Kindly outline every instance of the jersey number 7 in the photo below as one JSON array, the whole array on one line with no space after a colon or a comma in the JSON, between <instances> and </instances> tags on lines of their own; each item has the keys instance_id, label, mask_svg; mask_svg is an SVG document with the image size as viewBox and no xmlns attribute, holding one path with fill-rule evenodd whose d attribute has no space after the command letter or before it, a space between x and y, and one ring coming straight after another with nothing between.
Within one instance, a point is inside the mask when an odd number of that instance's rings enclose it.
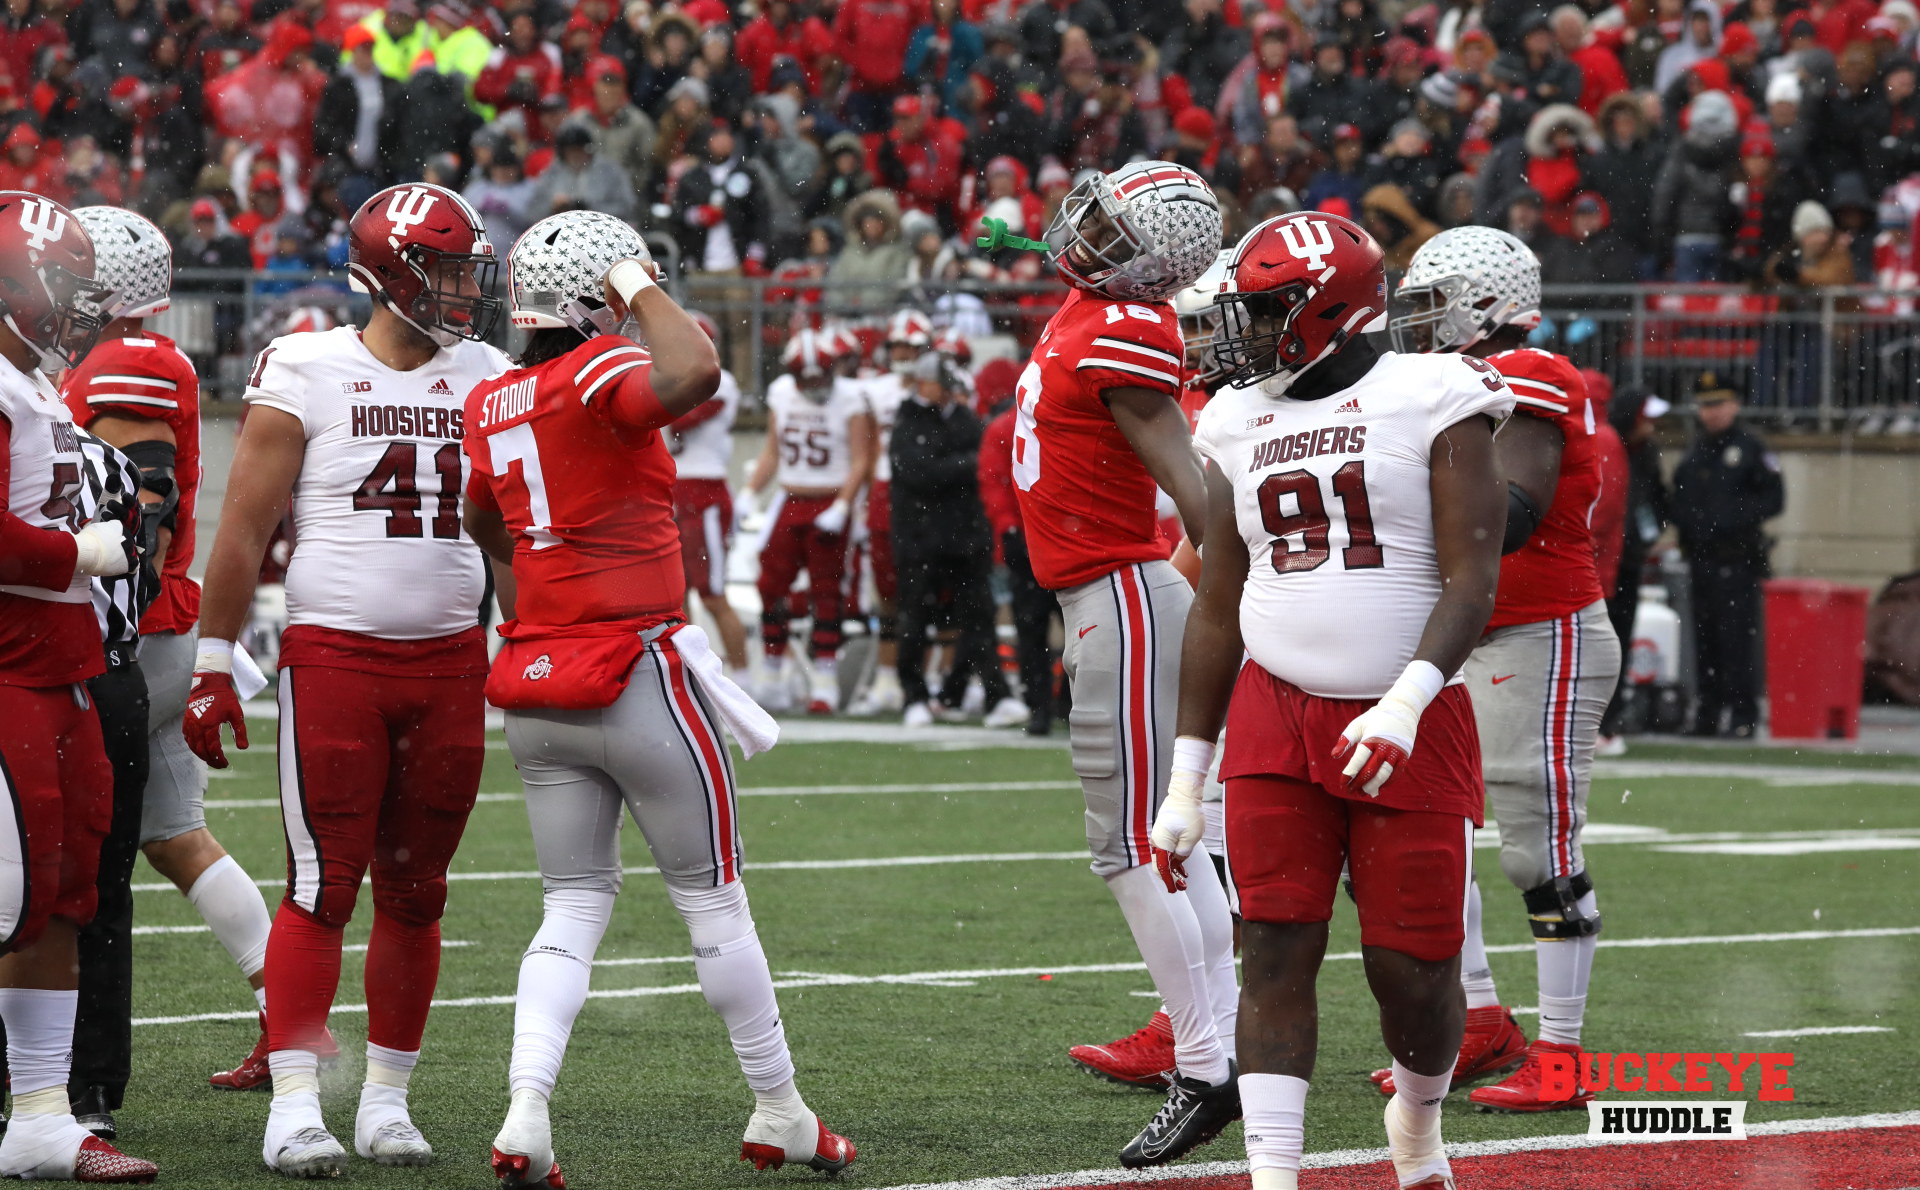
<instances>
[{"instance_id":1,"label":"jersey number 7","mask_svg":"<svg viewBox=\"0 0 1920 1190\"><path fill-rule=\"evenodd\" d=\"M1330 556L1329 537L1330 523L1318 476L1309 470L1301 469L1268 476L1256 491L1264 529L1274 537L1271 553L1272 569L1281 574L1311 571L1323 565ZM1332 477L1333 492L1343 503L1349 543L1342 551L1343 566L1349 570L1383 567L1385 553L1376 541L1362 460L1351 461L1340 467ZM1296 511L1286 512L1282 504L1287 496L1295 497ZM1301 545L1295 546L1288 539L1298 535Z\"/></svg>"}]
</instances>

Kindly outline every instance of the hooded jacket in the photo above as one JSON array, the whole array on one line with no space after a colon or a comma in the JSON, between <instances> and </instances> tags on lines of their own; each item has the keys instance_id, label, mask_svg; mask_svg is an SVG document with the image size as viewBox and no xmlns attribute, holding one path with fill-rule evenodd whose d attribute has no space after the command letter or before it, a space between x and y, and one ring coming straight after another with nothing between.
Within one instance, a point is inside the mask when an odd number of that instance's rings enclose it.
<instances>
[{"instance_id":1,"label":"hooded jacket","mask_svg":"<svg viewBox=\"0 0 1920 1190\"><path fill-rule=\"evenodd\" d=\"M1729 236L1734 213L1728 191L1737 171L1738 131L1732 104L1723 93L1709 92L1697 97L1689 107L1691 120L1679 143L1671 150L1654 184L1651 215L1656 250L1665 255L1678 235Z\"/></svg>"},{"instance_id":2,"label":"hooded jacket","mask_svg":"<svg viewBox=\"0 0 1920 1190\"><path fill-rule=\"evenodd\" d=\"M900 207L897 197L888 190L874 190L860 196L848 205L844 220L847 231L847 244L826 274L830 288L824 297L829 308L839 313L872 315L887 312L895 303L899 288L906 278L912 258L910 250L900 240ZM868 214L878 214L887 222L880 241L870 245L862 240L859 227Z\"/></svg>"},{"instance_id":3,"label":"hooded jacket","mask_svg":"<svg viewBox=\"0 0 1920 1190\"><path fill-rule=\"evenodd\" d=\"M1405 230L1398 238L1390 239L1375 234L1385 251L1384 264L1388 273L1405 273L1417 250L1440 231L1438 225L1423 217L1400 187L1384 184L1374 186L1366 192L1362 200L1363 216L1374 218L1384 217Z\"/></svg>"},{"instance_id":4,"label":"hooded jacket","mask_svg":"<svg viewBox=\"0 0 1920 1190\"><path fill-rule=\"evenodd\" d=\"M1651 181L1657 177L1667 154L1656 129L1647 122L1638 95L1619 94L1602 105L1597 122L1601 136L1610 138L1616 112L1627 111L1634 117L1638 130L1634 138L1623 145L1604 138L1601 149L1586 163L1589 185L1603 197L1613 212L1614 225L1619 234L1641 252L1652 252L1654 245L1651 223Z\"/></svg>"}]
</instances>

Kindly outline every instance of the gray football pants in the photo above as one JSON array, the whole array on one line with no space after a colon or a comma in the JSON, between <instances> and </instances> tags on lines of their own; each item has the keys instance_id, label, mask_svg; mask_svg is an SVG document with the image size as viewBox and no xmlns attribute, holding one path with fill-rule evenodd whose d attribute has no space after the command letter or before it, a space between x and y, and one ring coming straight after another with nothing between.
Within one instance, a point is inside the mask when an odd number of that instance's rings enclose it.
<instances>
[{"instance_id":1,"label":"gray football pants","mask_svg":"<svg viewBox=\"0 0 1920 1190\"><path fill-rule=\"evenodd\" d=\"M1621 663L1621 651L1602 600L1559 619L1499 628L1485 635L1462 669L1472 699L1480 738L1488 805L1499 826L1501 870L1523 892L1585 870L1581 843L1600 719L1613 693Z\"/></svg>"},{"instance_id":2,"label":"gray football pants","mask_svg":"<svg viewBox=\"0 0 1920 1190\"><path fill-rule=\"evenodd\" d=\"M670 645L653 644L637 659L624 692L611 706L595 710L509 710L505 716L506 737L526 788L528 815L545 890L571 888L616 893L622 884L619 842L623 810L630 813L645 837L656 864L668 884L685 889L711 888L737 880L741 870L733 766L717 719L697 679Z\"/></svg>"},{"instance_id":3,"label":"gray football pants","mask_svg":"<svg viewBox=\"0 0 1920 1190\"><path fill-rule=\"evenodd\" d=\"M1085 827L1094 872L1104 878L1152 861L1149 834L1169 781L1178 699L1181 646L1193 588L1168 562L1130 564L1090 583L1056 592L1065 624L1064 668L1072 686L1072 711L1069 719L1071 758L1085 797Z\"/></svg>"},{"instance_id":4,"label":"gray football pants","mask_svg":"<svg viewBox=\"0 0 1920 1190\"><path fill-rule=\"evenodd\" d=\"M146 674L149 694L149 772L142 805L141 845L164 841L205 827L204 798L208 781L206 764L188 749L182 730L197 647L197 631L183 634L152 634L140 638L139 657L142 671Z\"/></svg>"}]
</instances>

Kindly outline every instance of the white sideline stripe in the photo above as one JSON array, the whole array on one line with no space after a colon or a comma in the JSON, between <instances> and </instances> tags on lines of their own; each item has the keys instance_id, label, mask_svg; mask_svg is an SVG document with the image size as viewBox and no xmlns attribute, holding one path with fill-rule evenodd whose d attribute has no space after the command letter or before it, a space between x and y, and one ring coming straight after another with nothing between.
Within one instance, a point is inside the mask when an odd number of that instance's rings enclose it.
<instances>
[{"instance_id":1,"label":"white sideline stripe","mask_svg":"<svg viewBox=\"0 0 1920 1190\"><path fill-rule=\"evenodd\" d=\"M920 793L945 794L988 792L1018 792L1078 790L1079 781L1054 780L1043 781L864 784L764 786L742 786L736 791L740 797L835 795L843 794L884 795ZM280 801L276 798L207 800L203 803L206 808L232 809L255 808L280 808ZM521 792L482 792L475 799L481 803L519 802L525 799Z\"/></svg>"},{"instance_id":2,"label":"white sideline stripe","mask_svg":"<svg viewBox=\"0 0 1920 1190\"><path fill-rule=\"evenodd\" d=\"M1244 1175L1249 1170L1246 1161L1197 1163L1141 1170L1112 1169L1079 1171L1070 1173L984 1178L959 1181L894 1185L886 1190L1055 1190L1092 1185L1159 1182ZM1610 1147L1620 1144L1681 1143L1670 1137L1633 1135L1592 1138L1582 1133L1556 1136L1526 1137L1446 1145L1447 1156L1454 1159L1545 1151ZM1748 1136L1787 1135L1920 1126L1920 1111L1779 1121L1747 1125ZM1333 1168L1389 1161L1386 1148L1340 1150L1303 1155L1302 1169Z\"/></svg>"},{"instance_id":3,"label":"white sideline stripe","mask_svg":"<svg viewBox=\"0 0 1920 1190\"><path fill-rule=\"evenodd\" d=\"M1651 850L1670 853L1745 856L1794 856L1835 852L1866 851L1920 850L1920 837L1894 837L1876 838L1843 838L1770 841L1720 842L1665 845L1655 845Z\"/></svg>"},{"instance_id":4,"label":"white sideline stripe","mask_svg":"<svg viewBox=\"0 0 1920 1190\"><path fill-rule=\"evenodd\" d=\"M776 989L874 985L960 987L982 979L1061 975L1139 973L1147 970L1144 962L964 969L868 975L785 972L772 983ZM1912 927L1695 937L1664 937L1610 940L1602 936L1599 947L1636 948L1920 935L1920 927ZM699 983L589 990L588 999L626 999L700 993ZM133 1025L162 1025L224 1020L252 1020L255 1010L134 1019ZM432 1001L433 1008L450 1008L513 1005L514 995L491 995ZM1530 944L1487 947L1489 953L1533 953L1535 947ZM677 955L646 959L609 961L630 965L683 961ZM335 1004L333 1013L360 1014L367 1010L364 1004ZM1359 961L1363 955L1358 951L1326 955L1326 961ZM1920 1112L1912 1113L1920 1123Z\"/></svg>"},{"instance_id":5,"label":"white sideline stripe","mask_svg":"<svg viewBox=\"0 0 1920 1190\"><path fill-rule=\"evenodd\" d=\"M1031 862L1036 861L1087 860L1084 850L1070 851L891 856L829 860L768 861L749 864L748 869L759 871L801 871L912 867L955 864ZM541 875L535 870L516 871L448 872L449 881L484 881L536 879ZM169 882L132 884L133 891L167 891L176 887ZM622 868L624 875L656 875L660 870L651 865ZM253 884L262 888L274 888L284 885L284 879L256 879Z\"/></svg>"},{"instance_id":6,"label":"white sideline stripe","mask_svg":"<svg viewBox=\"0 0 1920 1190\"><path fill-rule=\"evenodd\" d=\"M211 933L210 927L203 925L152 926L135 926L131 931L132 936L175 936ZM468 947L477 945L471 941L443 939L441 945L442 949ZM367 944L349 944L342 947L343 953L360 953L366 951Z\"/></svg>"},{"instance_id":7,"label":"white sideline stripe","mask_svg":"<svg viewBox=\"0 0 1920 1190\"><path fill-rule=\"evenodd\" d=\"M1795 1029L1745 1032L1742 1036L1753 1038L1793 1038L1817 1036L1886 1033L1894 1032L1894 1028L1878 1026L1832 1026Z\"/></svg>"}]
</instances>

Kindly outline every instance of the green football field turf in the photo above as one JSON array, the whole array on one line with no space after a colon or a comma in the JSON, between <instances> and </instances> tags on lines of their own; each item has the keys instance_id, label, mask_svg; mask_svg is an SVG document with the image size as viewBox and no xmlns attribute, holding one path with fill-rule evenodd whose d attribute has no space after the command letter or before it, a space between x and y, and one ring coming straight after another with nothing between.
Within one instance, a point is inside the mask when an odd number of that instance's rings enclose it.
<instances>
[{"instance_id":1,"label":"green football field turf","mask_svg":"<svg viewBox=\"0 0 1920 1190\"><path fill-rule=\"evenodd\" d=\"M748 890L776 979L804 1094L828 1122L860 1146L852 1182L870 1186L1116 1166L1119 1147L1154 1112L1159 1097L1094 1081L1067 1064L1066 1046L1131 1033L1155 1006L1143 971L1072 972L1071 968L1138 963L1119 912L1084 862L1080 804L1064 749L913 747L880 743L787 744L739 768L744 787L905 786L911 792L814 792L742 797ZM1589 856L1606 920L1587 1025L1588 1048L1609 1051L1795 1051L1794 1103L1752 1105L1747 1122L1916 1109L1910 1060L1920 1023L1920 927L1913 914L1920 853L1920 762L1775 750L1642 747L1594 785ZM821 1180L805 1169L755 1174L736 1157L751 1102L720 1025L694 988L685 935L655 876L630 875L592 983L597 994L632 988L656 993L591 999L580 1019L553 1106L557 1150L571 1186L747 1187ZM233 1064L256 1038L252 1018L141 1023L135 1030L135 1076L120 1121L123 1148L159 1161L165 1183L206 1188L271 1183L259 1155L269 1096L213 1091L205 1075ZM478 806L455 864L439 998L509 998L541 904L518 782L497 732ZM344 1180L370 1186L488 1187L487 1149L505 1106L512 1007L485 1003L436 1008L413 1085L414 1117L437 1149L433 1168L387 1171L350 1157ZM1308 1152L1381 1145L1381 1100L1362 1077L1384 1059L1359 963L1338 958L1321 974L1322 1046L1307 1122ZM138 1019L249 1012L253 1001L229 961L204 931L138 937ZM246 752L209 790L209 826L255 878L278 877L284 866L271 751ZM1533 1005L1533 961L1519 899L1481 848L1489 945L1505 1003ZM1477 1115L1457 1095L1445 1110L1450 1141L1585 1131L1585 1112L1526 1117ZM348 1056L323 1084L329 1123L350 1144L366 1017L343 1010L331 1022ZM192 907L142 865L139 926L198 926ZM1744 1032L1861 1025L1893 1032L1756 1040ZM347 955L338 1004L364 1004L359 953ZM1332 953L1358 948L1352 908L1336 909ZM1241 1158L1238 1126L1198 1158ZM348 943L364 943L371 898L365 892ZM630 829L625 862L646 865L645 846ZM1889 937L1823 936L1876 928L1904 931ZM953 857L942 862L871 864L892 857ZM1818 937L1743 941L1740 936L1784 932ZM255 723L253 739L271 742L271 724ZM1680 945L1620 946L1663 937Z\"/></svg>"}]
</instances>

